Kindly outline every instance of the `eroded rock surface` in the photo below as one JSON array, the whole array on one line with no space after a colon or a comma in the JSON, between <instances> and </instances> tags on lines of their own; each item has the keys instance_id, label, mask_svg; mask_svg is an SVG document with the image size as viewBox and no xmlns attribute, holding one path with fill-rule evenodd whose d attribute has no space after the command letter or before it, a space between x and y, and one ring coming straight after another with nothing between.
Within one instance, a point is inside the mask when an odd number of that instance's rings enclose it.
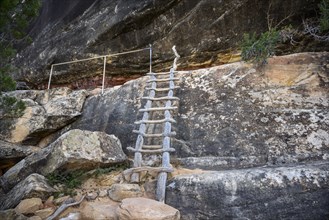
<instances>
[{"instance_id":1,"label":"eroded rock surface","mask_svg":"<svg viewBox=\"0 0 329 220\"><path fill-rule=\"evenodd\" d=\"M175 177L169 184L167 188L166 203L180 210L183 220L191 219L326 219L329 215L328 204L329 206L329 161L319 163L289 167L265 168L257 168L206 172L202 174L184 175Z\"/></svg>"},{"instance_id":2,"label":"eroded rock surface","mask_svg":"<svg viewBox=\"0 0 329 220\"><path fill-rule=\"evenodd\" d=\"M255 68L251 65L241 62L205 69L183 72L177 75L181 78L180 87L174 94L180 98L178 111L172 113L178 122L172 126L177 133L172 143L181 164L188 168L217 169L243 168L257 166L290 164L318 160L327 160L329 155L329 117L328 113L329 87L329 68L326 61L329 57L329 53L302 53L269 59L269 64L262 68ZM70 128L104 131L117 136L121 140L124 151L129 146L134 147L136 135L129 131L137 128L133 123L142 117L137 111L144 103L139 100L144 91L147 78L142 78L108 90L102 95L93 96L87 99L82 117L72 124Z\"/></svg>"},{"instance_id":3,"label":"eroded rock surface","mask_svg":"<svg viewBox=\"0 0 329 220\"><path fill-rule=\"evenodd\" d=\"M0 211L0 218L3 220L14 220L12 219L19 220L30 220L29 218L16 212L15 209L7 209L9 210Z\"/></svg>"},{"instance_id":4,"label":"eroded rock surface","mask_svg":"<svg viewBox=\"0 0 329 220\"><path fill-rule=\"evenodd\" d=\"M147 47L151 43L153 47L153 67L159 70L171 65L173 57L171 47L176 44L181 57L181 65L185 68L196 68L235 61L240 58L237 49L244 33L263 32L268 30L267 12L273 20L273 26L288 17L285 24L300 25L303 19L315 16L320 0L309 1L297 0L288 3L282 0L267 1L257 0L226 0L222 1L204 0L146 0L138 1L132 0L124 1L116 0L112 1L100 0L72 0L68 3L59 3L53 0L45 0L43 4L40 16L31 28L29 35L34 37L33 43L19 52L15 64L21 68L20 73L16 73L16 78L27 82L31 86L37 87L46 85L50 70L50 64L68 61L80 58L91 57ZM97 59L89 62L55 67L53 79L54 84L76 84L78 80L88 77L97 81L97 76L101 75L102 59ZM113 57L107 61L108 78L109 84L113 75L115 80L118 73L121 77L137 73L141 74L148 71L149 53L145 51L137 54ZM297 47L286 45L291 51L295 50L299 52L312 47L311 51L325 51L328 45L315 42L311 38L305 41L300 41Z\"/></svg>"},{"instance_id":5,"label":"eroded rock surface","mask_svg":"<svg viewBox=\"0 0 329 220\"><path fill-rule=\"evenodd\" d=\"M50 194L51 194L57 191L51 187L47 182L46 178L43 176L35 173L30 175L22 181L20 182L6 194L0 196L0 210L4 210L6 209L13 208L17 205L18 205L21 200L28 198L36 197L39 198L44 199L48 198Z\"/></svg>"},{"instance_id":6,"label":"eroded rock surface","mask_svg":"<svg viewBox=\"0 0 329 220\"><path fill-rule=\"evenodd\" d=\"M181 100L178 120L176 145L177 153L183 159L182 163L188 166L208 169L235 168L268 165L279 165L316 160L327 160L329 151L328 137L329 123L328 107L329 93L329 70L325 60L329 57L328 53L321 54L297 54L281 57L276 57L269 60L269 64L262 69L256 69L250 66L239 63L231 64L192 73L185 76L179 96ZM205 158L205 166L201 165ZM189 159L195 160L189 164Z\"/></svg>"},{"instance_id":7,"label":"eroded rock surface","mask_svg":"<svg viewBox=\"0 0 329 220\"><path fill-rule=\"evenodd\" d=\"M1 175L5 172L11 167L27 156L40 150L40 148L32 146L23 146L18 144L14 144L0 140L0 159L1 157L0 164L0 175Z\"/></svg>"},{"instance_id":8,"label":"eroded rock surface","mask_svg":"<svg viewBox=\"0 0 329 220\"><path fill-rule=\"evenodd\" d=\"M182 219L241 219L245 218L256 219L325 219L329 217L328 207L329 201L329 140L328 136L329 126L329 67L327 62L329 53L303 53L271 58L266 66L260 68L241 62L206 69L178 72L180 89L174 92L181 100L175 103L179 109L172 113L177 122L173 127L177 134L172 140L172 147L177 150L173 156L173 161L187 168L203 168L194 173L177 174L167 187L166 202L181 211ZM79 149L83 147L93 152L99 152L92 147L98 138L84 142L84 138L95 131L101 131L101 135L113 134L121 140L123 151L127 151L127 147L134 147L136 137L132 130L137 128L134 122L142 117L138 110L145 102L140 100L148 79L144 77L120 86L107 89L103 95L93 95L86 100L81 117L55 135L62 136L50 146L59 146L57 151L51 147L47 147L38 153L27 157L25 161L33 161L31 166L25 166L25 162L19 163L2 177L2 186L12 186L16 184L15 180L31 171L25 167L35 170L38 166L47 173L61 167L74 168L81 165L72 159L71 155L91 154ZM65 132L70 129L73 134L79 129L91 131L79 131L79 135L66 136ZM67 158L59 152L68 152ZM75 143L80 143L75 149Z\"/></svg>"},{"instance_id":9,"label":"eroded rock surface","mask_svg":"<svg viewBox=\"0 0 329 220\"><path fill-rule=\"evenodd\" d=\"M273 217L284 219L300 219L304 215L308 218L322 219L328 217L328 164L329 146L328 142L329 120L328 110L329 106L329 67L327 63L329 53L303 53L271 58L266 66L260 68L241 62L205 69L181 72L177 74L181 79L179 83L180 87L175 93L180 99L179 103L175 103L179 108L173 115L177 122L173 127L177 134L172 140L172 146L177 150L173 157L177 157L176 162L186 168L199 168L210 171L203 174L188 174L175 177L172 184L168 189L167 202L182 211L182 219L250 218L265 219ZM82 129L99 130L114 134L121 139L124 151L129 146L134 147L136 136L131 131L137 127L132 123L142 117L137 110L145 103L139 99L145 88L147 78L143 78L106 90L105 94L93 96L87 99L82 117L72 124L67 129L77 128ZM313 208L308 208L311 203Z\"/></svg>"},{"instance_id":10,"label":"eroded rock surface","mask_svg":"<svg viewBox=\"0 0 329 220\"><path fill-rule=\"evenodd\" d=\"M67 88L58 88L47 91L28 90L26 91L17 91L8 93L7 95L14 96L24 101L26 105L24 115L19 118L5 118L1 119L0 130L0 138L9 142L14 143L36 144L44 137L72 122L80 115L85 100L87 96L87 92L85 90L73 91Z\"/></svg>"},{"instance_id":11,"label":"eroded rock surface","mask_svg":"<svg viewBox=\"0 0 329 220\"><path fill-rule=\"evenodd\" d=\"M6 191L12 188L16 184L32 173L39 173L43 175L47 175L57 170L91 169L99 166L115 164L125 162L127 158L125 154L123 153L120 142L114 135L109 135L102 132L96 132L84 131L75 129L67 132L47 147L34 154L27 157L10 169L2 176L0 178L1 187Z\"/></svg>"},{"instance_id":12,"label":"eroded rock surface","mask_svg":"<svg viewBox=\"0 0 329 220\"><path fill-rule=\"evenodd\" d=\"M39 150L40 148L32 146L26 146L18 145L7 142L0 140L0 157L2 160L5 159L22 158L27 156Z\"/></svg>"}]
</instances>

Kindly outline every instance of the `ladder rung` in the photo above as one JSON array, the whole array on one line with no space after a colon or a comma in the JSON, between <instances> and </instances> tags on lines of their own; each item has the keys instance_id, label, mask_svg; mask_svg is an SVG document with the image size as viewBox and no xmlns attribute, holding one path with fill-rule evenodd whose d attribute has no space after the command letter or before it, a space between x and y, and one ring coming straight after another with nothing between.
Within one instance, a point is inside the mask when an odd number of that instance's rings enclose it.
<instances>
[{"instance_id":1,"label":"ladder rung","mask_svg":"<svg viewBox=\"0 0 329 220\"><path fill-rule=\"evenodd\" d=\"M171 167L152 167L147 166L143 167L137 167L128 169L124 171L123 170L123 175L129 175L133 173L149 171L152 172L172 172L175 170Z\"/></svg>"},{"instance_id":2,"label":"ladder rung","mask_svg":"<svg viewBox=\"0 0 329 220\"><path fill-rule=\"evenodd\" d=\"M135 124L143 124L141 123L146 124L158 124L166 122L170 122L175 123L177 122L173 119L162 119L160 120L143 120L135 122Z\"/></svg>"},{"instance_id":3,"label":"ladder rung","mask_svg":"<svg viewBox=\"0 0 329 220\"><path fill-rule=\"evenodd\" d=\"M180 79L178 78L166 78L162 79L152 79L147 81L147 83L154 82L163 82L172 81L176 81Z\"/></svg>"},{"instance_id":4,"label":"ladder rung","mask_svg":"<svg viewBox=\"0 0 329 220\"><path fill-rule=\"evenodd\" d=\"M144 112L155 111L159 111L174 110L178 108L176 107L153 107L155 108L141 109L140 108L139 112Z\"/></svg>"},{"instance_id":5,"label":"ladder rung","mask_svg":"<svg viewBox=\"0 0 329 220\"><path fill-rule=\"evenodd\" d=\"M155 101L168 100L181 100L177 97L172 97L167 96L163 97L155 98L146 97L142 97L142 99Z\"/></svg>"},{"instance_id":6,"label":"ladder rung","mask_svg":"<svg viewBox=\"0 0 329 220\"><path fill-rule=\"evenodd\" d=\"M162 145L142 145L142 149L162 149Z\"/></svg>"},{"instance_id":7,"label":"ladder rung","mask_svg":"<svg viewBox=\"0 0 329 220\"><path fill-rule=\"evenodd\" d=\"M132 180L131 177L132 174L135 173L148 172L152 175L158 175L158 173L164 172L171 173L169 172L174 172L174 169L171 167L153 167L145 166L143 167L137 167L128 169L124 171L123 170L123 175L125 180L130 181ZM136 181L139 182L139 180Z\"/></svg>"},{"instance_id":8,"label":"ladder rung","mask_svg":"<svg viewBox=\"0 0 329 220\"><path fill-rule=\"evenodd\" d=\"M167 75L171 73L172 72L167 72L155 73L151 72L153 73L147 73L147 75L151 75L155 76L160 75Z\"/></svg>"},{"instance_id":9,"label":"ladder rung","mask_svg":"<svg viewBox=\"0 0 329 220\"><path fill-rule=\"evenodd\" d=\"M176 89L181 88L179 86L175 86L172 88L154 88L156 89L152 88L144 88L147 90L154 90L159 92L173 90L171 89Z\"/></svg>"},{"instance_id":10,"label":"ladder rung","mask_svg":"<svg viewBox=\"0 0 329 220\"><path fill-rule=\"evenodd\" d=\"M167 152L175 152L175 149L174 148L164 149L145 149L145 150L143 149L137 150L131 147L128 147L127 150L134 152L146 153L151 154L157 154Z\"/></svg>"},{"instance_id":11,"label":"ladder rung","mask_svg":"<svg viewBox=\"0 0 329 220\"><path fill-rule=\"evenodd\" d=\"M140 132L137 130L133 130L133 133L136 133L143 136L144 137L151 137L149 138L158 137L164 137L165 135L163 133L159 134L148 134ZM176 132L172 132L167 136L172 137L170 136L175 136L176 134Z\"/></svg>"}]
</instances>

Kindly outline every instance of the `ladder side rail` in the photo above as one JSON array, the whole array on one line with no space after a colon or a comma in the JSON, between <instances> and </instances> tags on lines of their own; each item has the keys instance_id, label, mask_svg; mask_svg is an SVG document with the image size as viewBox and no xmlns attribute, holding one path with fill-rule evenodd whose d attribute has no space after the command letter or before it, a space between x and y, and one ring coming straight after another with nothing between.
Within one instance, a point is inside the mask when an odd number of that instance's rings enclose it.
<instances>
[{"instance_id":1,"label":"ladder side rail","mask_svg":"<svg viewBox=\"0 0 329 220\"><path fill-rule=\"evenodd\" d=\"M144 139L143 135L139 134L137 138L135 148L134 161L133 165L136 169L136 167L141 167L142 163L142 153L139 151L141 150L144 143ZM155 91L157 84L156 86L156 82L152 82L151 88L154 90L150 90L149 95L150 98L154 98L155 96ZM139 177L140 177L139 173L133 173L131 177L131 182L139 182ZM146 129L146 125L145 123L141 123L140 125L139 132L141 133L145 133ZM142 121L145 121L149 119L149 113L144 111ZM145 108L151 108L152 104L152 100L147 100L146 105L145 103ZM156 76L151 76L152 79L156 78L154 77Z\"/></svg>"},{"instance_id":2,"label":"ladder side rail","mask_svg":"<svg viewBox=\"0 0 329 220\"><path fill-rule=\"evenodd\" d=\"M170 142L171 124L170 122L166 122L164 128L164 133L163 131L164 136L163 143L163 150L166 152L163 152L162 157L162 167L165 168L170 168L170 155L169 151L170 147ZM159 202L164 202L165 200L166 185L168 173L166 172L160 172L158 176L158 179L156 193L156 197ZM169 110L165 110L165 116L166 120L171 118L171 114ZM165 107L168 108L172 106L172 101L168 100L166 103ZM174 82L172 79L169 83L169 88L173 88L175 87ZM174 77L174 68L171 68L170 78L173 79ZM173 90L171 89L168 93L168 97L173 97Z\"/></svg>"}]
</instances>

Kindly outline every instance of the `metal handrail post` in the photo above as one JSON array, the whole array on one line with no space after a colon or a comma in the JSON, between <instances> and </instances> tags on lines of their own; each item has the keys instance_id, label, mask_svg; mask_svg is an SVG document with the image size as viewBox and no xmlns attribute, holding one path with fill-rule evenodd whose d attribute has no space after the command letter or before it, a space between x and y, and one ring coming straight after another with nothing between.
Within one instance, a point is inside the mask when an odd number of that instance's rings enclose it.
<instances>
[{"instance_id":1,"label":"metal handrail post","mask_svg":"<svg viewBox=\"0 0 329 220\"><path fill-rule=\"evenodd\" d=\"M104 93L104 89L105 79L106 63L106 56L104 56L103 60L104 59L103 69L103 73L102 88L102 95Z\"/></svg>"},{"instance_id":2,"label":"metal handrail post","mask_svg":"<svg viewBox=\"0 0 329 220\"><path fill-rule=\"evenodd\" d=\"M150 73L152 73L152 46L153 45L149 44L150 54Z\"/></svg>"},{"instance_id":3,"label":"metal handrail post","mask_svg":"<svg viewBox=\"0 0 329 220\"><path fill-rule=\"evenodd\" d=\"M49 75L48 87L48 91L50 88L51 81L53 70L53 65L51 65L50 76Z\"/></svg>"}]
</instances>

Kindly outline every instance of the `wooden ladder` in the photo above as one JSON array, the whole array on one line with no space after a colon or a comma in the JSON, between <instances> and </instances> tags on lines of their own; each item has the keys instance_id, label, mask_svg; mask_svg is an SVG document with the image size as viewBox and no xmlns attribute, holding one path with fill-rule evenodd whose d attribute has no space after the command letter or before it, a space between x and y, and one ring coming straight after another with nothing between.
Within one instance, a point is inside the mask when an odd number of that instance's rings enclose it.
<instances>
[{"instance_id":1,"label":"wooden ladder","mask_svg":"<svg viewBox=\"0 0 329 220\"><path fill-rule=\"evenodd\" d=\"M156 199L161 202L165 202L165 194L167 174L174 171L170 164L170 152L174 152L175 148L171 148L171 137L175 135L176 133L172 131L172 123L177 122L172 118L171 111L177 109L177 107L173 106L173 102L180 99L174 96L174 89L180 88L174 84L180 79L173 76L177 67L176 63L179 57L178 53L173 45L173 50L176 55L173 66L170 70L170 72L162 73L155 73L151 72L147 74L151 77L147 82L151 86L145 89L148 93L148 96L141 98L146 101L145 107L138 111L143 113L142 120L134 122L139 125L139 130L133 130L134 133L138 134L136 142L135 148L130 147L126 148L134 153L134 159L133 168L124 171L124 175L131 175L130 181L136 183L140 182L140 172L144 172L146 171L158 173L158 177L156 193ZM154 155L162 155L161 165L157 167L147 166L143 166L143 154ZM162 84L168 87L157 87L157 84ZM167 93L168 94L161 96L162 93ZM160 106L164 101L164 105ZM158 131L162 129L162 133Z\"/></svg>"}]
</instances>

